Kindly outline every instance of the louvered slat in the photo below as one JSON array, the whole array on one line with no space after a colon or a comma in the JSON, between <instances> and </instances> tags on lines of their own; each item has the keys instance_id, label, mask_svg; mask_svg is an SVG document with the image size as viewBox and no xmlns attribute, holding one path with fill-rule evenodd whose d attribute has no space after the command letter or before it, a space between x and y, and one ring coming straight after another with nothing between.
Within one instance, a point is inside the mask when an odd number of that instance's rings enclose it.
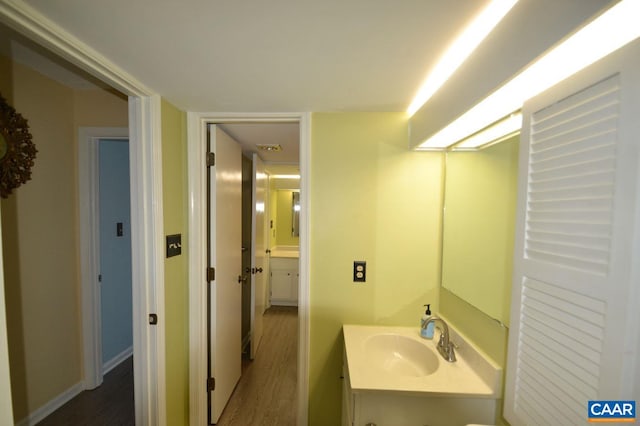
<instances>
[{"instance_id":1,"label":"louvered slat","mask_svg":"<svg viewBox=\"0 0 640 426\"><path fill-rule=\"evenodd\" d=\"M532 115L531 146L528 203L527 202L525 253L527 257L535 260L557 264L591 273L605 275L608 269L611 226L611 214L614 191L616 140L619 94L617 78L613 77ZM580 229L575 225L585 225Z\"/></svg>"},{"instance_id":2,"label":"louvered slat","mask_svg":"<svg viewBox=\"0 0 640 426\"><path fill-rule=\"evenodd\" d=\"M525 278L523 284L519 355L517 385L519 390L515 397L515 405L529 412L535 412L535 418L551 415L555 423L562 419L570 424L577 424L583 419L584 401L596 398L599 378L600 354L602 350L605 305L603 301L599 300L536 280ZM544 414L536 410L544 408Z\"/></svg>"}]
</instances>

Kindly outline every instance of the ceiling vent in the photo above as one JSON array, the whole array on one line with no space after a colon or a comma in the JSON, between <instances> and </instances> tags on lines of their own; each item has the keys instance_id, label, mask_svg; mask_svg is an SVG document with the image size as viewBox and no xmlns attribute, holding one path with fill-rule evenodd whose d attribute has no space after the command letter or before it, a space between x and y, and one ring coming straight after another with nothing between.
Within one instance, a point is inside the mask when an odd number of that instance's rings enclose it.
<instances>
[{"instance_id":1,"label":"ceiling vent","mask_svg":"<svg viewBox=\"0 0 640 426\"><path fill-rule=\"evenodd\" d=\"M277 152L282 150L282 149L281 145L277 144L256 144L257 148L261 150L272 152Z\"/></svg>"}]
</instances>

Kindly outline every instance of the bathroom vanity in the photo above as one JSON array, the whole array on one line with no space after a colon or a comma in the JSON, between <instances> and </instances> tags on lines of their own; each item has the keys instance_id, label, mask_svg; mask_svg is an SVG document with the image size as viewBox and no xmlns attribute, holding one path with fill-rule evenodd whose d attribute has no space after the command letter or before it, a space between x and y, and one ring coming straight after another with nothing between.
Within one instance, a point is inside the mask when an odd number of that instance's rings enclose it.
<instances>
[{"instance_id":1,"label":"bathroom vanity","mask_svg":"<svg viewBox=\"0 0 640 426\"><path fill-rule=\"evenodd\" d=\"M475 423L494 424L499 410L502 380L502 370L449 326L451 340L457 345L455 362L448 362L442 358L436 349L439 332L432 341L420 337L418 327L397 327L344 325L343 401L342 426L390 425L399 426L443 426Z\"/></svg>"},{"instance_id":2,"label":"bathroom vanity","mask_svg":"<svg viewBox=\"0 0 640 426\"><path fill-rule=\"evenodd\" d=\"M298 247L287 248L274 248L271 253L270 264L270 297L271 305L284 306L297 306L298 302L299 257Z\"/></svg>"}]
</instances>

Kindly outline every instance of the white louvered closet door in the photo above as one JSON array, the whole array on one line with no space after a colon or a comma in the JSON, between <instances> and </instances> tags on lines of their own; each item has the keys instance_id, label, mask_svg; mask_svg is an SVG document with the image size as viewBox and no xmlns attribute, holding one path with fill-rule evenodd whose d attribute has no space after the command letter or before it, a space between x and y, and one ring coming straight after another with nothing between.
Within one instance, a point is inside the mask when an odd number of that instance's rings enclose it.
<instances>
[{"instance_id":1,"label":"white louvered closet door","mask_svg":"<svg viewBox=\"0 0 640 426\"><path fill-rule=\"evenodd\" d=\"M526 103L523 109L525 118L521 137L518 205L511 315L504 416L513 425L557 425L586 424L587 402L594 399L638 399L638 330L640 299L639 249L640 221L638 171L640 144L640 41L635 41Z\"/></svg>"}]
</instances>

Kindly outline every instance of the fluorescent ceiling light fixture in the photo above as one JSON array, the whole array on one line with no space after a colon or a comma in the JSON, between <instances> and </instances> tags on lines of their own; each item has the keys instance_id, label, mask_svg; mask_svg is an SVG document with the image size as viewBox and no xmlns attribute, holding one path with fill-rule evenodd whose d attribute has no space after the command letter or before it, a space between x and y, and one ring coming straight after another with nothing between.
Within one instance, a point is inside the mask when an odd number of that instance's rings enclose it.
<instances>
[{"instance_id":1,"label":"fluorescent ceiling light fixture","mask_svg":"<svg viewBox=\"0 0 640 426\"><path fill-rule=\"evenodd\" d=\"M300 179L300 175L294 174L275 174L270 176L273 178L286 179Z\"/></svg>"},{"instance_id":2,"label":"fluorescent ceiling light fixture","mask_svg":"<svg viewBox=\"0 0 640 426\"><path fill-rule=\"evenodd\" d=\"M464 30L447 50L425 80L408 108L407 113L411 116L425 104L471 54L515 4L519 0L493 0Z\"/></svg>"},{"instance_id":3,"label":"fluorescent ceiling light fixture","mask_svg":"<svg viewBox=\"0 0 640 426\"><path fill-rule=\"evenodd\" d=\"M525 101L546 90L568 77L639 37L640 37L640 26L637 21L640 14L640 0L622 0L547 53L495 92L484 99L451 123L430 137L416 148L420 150L444 149L496 121L520 109Z\"/></svg>"},{"instance_id":4,"label":"fluorescent ceiling light fixture","mask_svg":"<svg viewBox=\"0 0 640 426\"><path fill-rule=\"evenodd\" d=\"M475 134L463 140L452 147L452 151L474 151L503 141L519 133L522 126L522 112L512 114Z\"/></svg>"}]
</instances>

